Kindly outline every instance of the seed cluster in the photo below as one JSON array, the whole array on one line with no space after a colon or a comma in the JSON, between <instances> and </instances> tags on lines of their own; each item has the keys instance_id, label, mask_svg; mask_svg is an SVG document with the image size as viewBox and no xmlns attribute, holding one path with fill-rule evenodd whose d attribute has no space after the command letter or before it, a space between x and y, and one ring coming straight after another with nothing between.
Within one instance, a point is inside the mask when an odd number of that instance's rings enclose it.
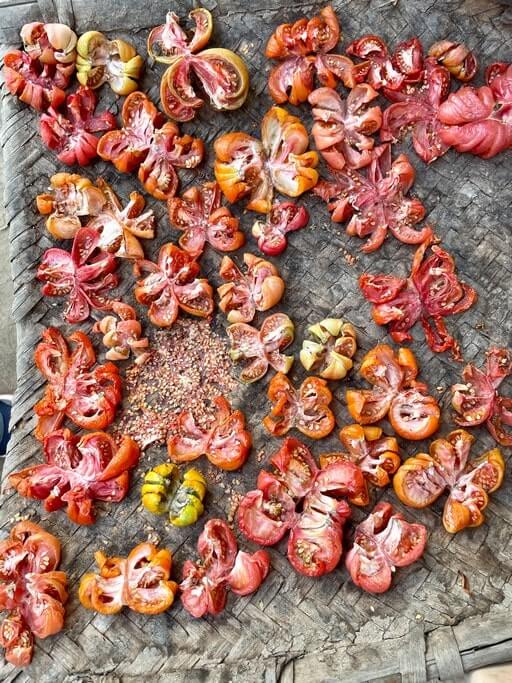
<instances>
[{"instance_id":1,"label":"seed cluster","mask_svg":"<svg viewBox=\"0 0 512 683\"><path fill-rule=\"evenodd\" d=\"M191 411L200 426L207 427L216 413L212 401L218 395L228 396L238 384L232 375L227 342L214 331L209 321L181 318L168 330L151 332L151 356L144 365L133 365L126 371L124 400L123 407L113 427L116 433L129 434L143 449L152 444L162 444L176 432L177 417L182 410Z\"/></svg>"}]
</instances>

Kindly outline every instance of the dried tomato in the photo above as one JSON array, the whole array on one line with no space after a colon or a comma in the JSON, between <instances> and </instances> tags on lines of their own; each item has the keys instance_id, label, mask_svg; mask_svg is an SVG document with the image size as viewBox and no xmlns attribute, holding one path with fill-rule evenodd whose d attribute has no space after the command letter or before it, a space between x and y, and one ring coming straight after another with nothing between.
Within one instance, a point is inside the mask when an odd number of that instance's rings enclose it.
<instances>
[{"instance_id":1,"label":"dried tomato","mask_svg":"<svg viewBox=\"0 0 512 683\"><path fill-rule=\"evenodd\" d=\"M252 444L252 437L245 427L245 415L239 410L233 410L227 400L220 395L214 401L216 409L216 413L213 423L207 428L202 428L196 424L194 417L191 412L185 411L179 414L177 434L169 438L167 445L169 457L174 462L181 463L195 460L204 454L212 464L222 469L230 471L238 469L244 464Z\"/></svg>"},{"instance_id":2,"label":"dried tomato","mask_svg":"<svg viewBox=\"0 0 512 683\"><path fill-rule=\"evenodd\" d=\"M220 277L227 282L217 289L220 298L219 307L226 315L230 323L249 322L253 319L257 311L267 311L278 303L284 294L285 286L284 280L280 277L278 269L271 263L250 253L244 253L243 257L246 268L245 275L235 262L228 256L223 257L219 272Z\"/></svg>"},{"instance_id":3,"label":"dried tomato","mask_svg":"<svg viewBox=\"0 0 512 683\"><path fill-rule=\"evenodd\" d=\"M505 463L500 450L496 448L484 454L474 461L468 462L469 453L474 439L466 430L457 430L450 433L446 438L437 439L430 444L430 455L422 453L407 459L398 470L393 479L395 492L402 502L414 508L423 508L433 503L447 488L449 492L444 508L443 521L445 529L450 533L455 533L467 527L480 526L484 520L483 511L488 503L488 495L500 487L504 476Z\"/></svg>"},{"instance_id":4,"label":"dried tomato","mask_svg":"<svg viewBox=\"0 0 512 683\"><path fill-rule=\"evenodd\" d=\"M93 512L93 500L116 502L122 501L128 492L129 484L128 470L137 465L140 453L137 445L129 436L123 436L119 448L110 435L103 432L91 432L79 438L67 429L51 432L43 441L44 463L30 466L9 475L8 482L20 495L44 501L45 509L50 512L66 506L69 519L78 524L93 524L95 520Z\"/></svg>"},{"instance_id":5,"label":"dried tomato","mask_svg":"<svg viewBox=\"0 0 512 683\"><path fill-rule=\"evenodd\" d=\"M96 356L89 338L79 330L66 338L55 328L50 327L43 332L42 340L36 348L34 359L37 367L47 382L44 396L33 408L39 420L34 434L40 440L60 427L66 416L81 428L93 430L103 429L111 423L121 399L121 380L117 367L112 362L95 366Z\"/></svg>"},{"instance_id":6,"label":"dried tomato","mask_svg":"<svg viewBox=\"0 0 512 683\"><path fill-rule=\"evenodd\" d=\"M512 426L512 398L502 396L497 392L502 381L512 374L512 354L509 349L493 347L487 353L487 361L484 369L478 369L472 364L468 364L464 369L462 375L463 382L452 385L452 406L455 411L454 419L458 425L466 427L476 426L485 423L490 433L497 442L504 446L512 446L512 433L505 428Z\"/></svg>"},{"instance_id":7,"label":"dried tomato","mask_svg":"<svg viewBox=\"0 0 512 683\"><path fill-rule=\"evenodd\" d=\"M460 359L459 344L447 331L443 318L452 315L466 311L473 305L477 297L475 290L467 284L460 281L455 271L455 264L452 256L435 244L436 238L432 235L416 250L410 276L403 279L394 275L379 275L363 274L359 279L359 284L365 298L373 303L372 316L378 325L389 325L390 336L397 344L412 339L409 331L417 321L421 321L429 347L435 352L442 352L451 349L455 359ZM425 259L425 253L430 246L432 253Z\"/></svg>"},{"instance_id":8,"label":"dried tomato","mask_svg":"<svg viewBox=\"0 0 512 683\"><path fill-rule=\"evenodd\" d=\"M379 344L366 354L360 367L360 375L374 386L371 390L349 389L346 393L347 410L358 423L365 425L375 423L387 416L394 430L404 439L419 440L429 437L438 429L440 417L440 409L436 399L428 395L427 385L417 381L418 367L413 353L408 349L402 348L395 354L389 345Z\"/></svg>"},{"instance_id":9,"label":"dried tomato","mask_svg":"<svg viewBox=\"0 0 512 683\"><path fill-rule=\"evenodd\" d=\"M125 606L136 612L149 615L160 614L171 607L179 586L170 579L172 564L171 552L166 549L158 550L156 546L148 542L139 544L132 549L126 558L116 557L108 557L101 551L97 551L94 556L99 569L99 573L87 573L81 579L78 593L80 601L85 608L104 614L116 614Z\"/></svg>"},{"instance_id":10,"label":"dried tomato","mask_svg":"<svg viewBox=\"0 0 512 683\"><path fill-rule=\"evenodd\" d=\"M241 132L233 132L222 135L215 140L214 147L216 157L214 168L216 179L229 202L233 203L248 195L250 199L247 209L267 214L271 209L274 189L290 197L296 197L315 186L318 179L318 173L315 169L318 163L318 154L313 151L307 151L309 140L307 130L298 118L279 107L272 107L263 118L261 126L261 141Z\"/></svg>"}]
</instances>

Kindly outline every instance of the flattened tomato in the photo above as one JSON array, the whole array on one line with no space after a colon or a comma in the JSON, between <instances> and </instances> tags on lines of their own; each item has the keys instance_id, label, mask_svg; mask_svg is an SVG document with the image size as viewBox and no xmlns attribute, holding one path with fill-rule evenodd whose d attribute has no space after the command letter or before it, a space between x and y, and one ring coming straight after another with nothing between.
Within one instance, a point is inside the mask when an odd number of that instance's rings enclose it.
<instances>
[{"instance_id":1,"label":"flattened tomato","mask_svg":"<svg viewBox=\"0 0 512 683\"><path fill-rule=\"evenodd\" d=\"M239 228L239 220L233 216L228 208L221 206L221 190L217 182L207 182L200 186L196 186L188 189L180 198L174 197L168 200L169 223L183 232L179 240L180 247L196 258L202 253L207 242L215 249L222 252L236 251L245 243L245 235Z\"/></svg>"},{"instance_id":2,"label":"flattened tomato","mask_svg":"<svg viewBox=\"0 0 512 683\"><path fill-rule=\"evenodd\" d=\"M389 324L390 336L398 343L412 339L409 330L420 319L429 346L435 352L442 352L451 348L455 360L460 360L459 344L447 331L443 318L470 309L477 297L475 290L467 284L460 281L455 271L454 258L436 244L437 239L430 231L429 235L416 251L410 277L406 279L393 276L363 274L359 280L360 287L365 297L374 304L372 314L376 323L382 325ZM432 253L425 259L425 253L430 246Z\"/></svg>"},{"instance_id":3,"label":"flattened tomato","mask_svg":"<svg viewBox=\"0 0 512 683\"><path fill-rule=\"evenodd\" d=\"M306 226L309 220L309 214L307 210L304 206L300 206L292 202L277 202L272 205L265 221L257 220L253 225L252 230L252 234L258 241L258 247L263 254L271 256L277 256L286 249L288 240L287 234Z\"/></svg>"},{"instance_id":4,"label":"flattened tomato","mask_svg":"<svg viewBox=\"0 0 512 683\"><path fill-rule=\"evenodd\" d=\"M105 355L106 359L111 361L126 360L133 354L136 365L141 365L149 359L149 339L142 336L142 328L140 323L137 319L135 309L128 305L121 302L113 302L113 311L118 317L109 315L96 322L92 332L101 333L103 345L108 349Z\"/></svg>"},{"instance_id":5,"label":"flattened tomato","mask_svg":"<svg viewBox=\"0 0 512 683\"><path fill-rule=\"evenodd\" d=\"M284 280L280 276L278 269L272 263L250 253L244 253L243 257L246 268L245 275L235 262L228 256L223 257L219 272L220 277L227 282L216 289L220 298L219 307L226 315L229 323L248 323L253 319L257 311L266 311L276 305L282 298L285 288Z\"/></svg>"},{"instance_id":6,"label":"flattened tomato","mask_svg":"<svg viewBox=\"0 0 512 683\"><path fill-rule=\"evenodd\" d=\"M448 488L449 494L444 507L443 523L448 533L455 533L469 526L480 526L484 520L483 511L488 503L488 494L499 488L503 480L505 464L499 449L493 449L474 461L468 462L469 453L474 439L469 433L463 430L455 430L446 437L433 441L430 446L430 455L421 453L406 460L398 470L393 480L394 489L400 500L411 507L422 508L432 504Z\"/></svg>"},{"instance_id":7,"label":"flattened tomato","mask_svg":"<svg viewBox=\"0 0 512 683\"><path fill-rule=\"evenodd\" d=\"M307 151L309 140L307 131L299 119L280 107L272 107L263 118L261 128L261 142L244 133L236 132L225 134L216 139L214 146L216 157L214 168L216 179L227 199L233 203L249 194L250 200L246 208L263 213L271 211L274 189L290 197L297 197L314 186L318 180L318 173L315 169L318 163L317 152Z\"/></svg>"},{"instance_id":8,"label":"flattened tomato","mask_svg":"<svg viewBox=\"0 0 512 683\"><path fill-rule=\"evenodd\" d=\"M363 238L369 236L367 242L361 247L362 251L369 253L379 248L383 243L389 230L395 238L407 244L420 244L432 236L432 229L428 225L416 231L415 226L423 220L426 210L419 198L407 196L415 181L415 171L407 156L402 154L392 161L391 145L382 145L371 151L369 164L365 175L350 168L331 171L332 181L321 180L312 191L326 201L333 221L342 222L349 220L346 230L347 234Z\"/></svg>"},{"instance_id":9,"label":"flattened tomato","mask_svg":"<svg viewBox=\"0 0 512 683\"><path fill-rule=\"evenodd\" d=\"M452 406L455 412L454 419L458 425L466 427L476 426L485 423L493 438L500 444L504 446L512 446L512 432L506 428L512 426L512 398L502 396L497 392L502 381L512 374L512 352L508 349L503 348L491 347L487 353L487 361L484 369L478 369L472 364L468 364L464 369L462 375L463 382L452 386Z\"/></svg>"},{"instance_id":10,"label":"flattened tomato","mask_svg":"<svg viewBox=\"0 0 512 683\"><path fill-rule=\"evenodd\" d=\"M278 313L266 317L261 326L260 330L245 323L235 323L226 329L231 345L230 356L234 362L243 361L245 365L240 375L240 380L245 383L249 383L262 379L270 366L278 372L286 374L290 369L293 363L294 357L285 355L281 352L288 347L294 340L294 324L286 314Z\"/></svg>"},{"instance_id":11,"label":"flattened tomato","mask_svg":"<svg viewBox=\"0 0 512 683\"><path fill-rule=\"evenodd\" d=\"M365 355L360 368L360 374L374 387L370 390L349 389L346 393L347 408L354 419L364 425L375 423L387 415L394 430L405 439L420 440L432 435L439 427L440 409L436 400L427 394L427 386L417 381L418 368L413 353L407 349L400 349L396 355L388 345L380 344Z\"/></svg>"},{"instance_id":12,"label":"flattened tomato","mask_svg":"<svg viewBox=\"0 0 512 683\"><path fill-rule=\"evenodd\" d=\"M447 152L451 144L446 139L442 132L442 124L439 117L442 105L449 92L450 84L450 72L443 66L438 64L434 58L430 57L425 60L425 66L421 85L403 92L389 88L384 88L384 95L393 102L383 113L383 122L380 134L383 141L396 142L402 133L406 131L412 131L412 138L414 149L420 158L428 164Z\"/></svg>"},{"instance_id":13,"label":"flattened tomato","mask_svg":"<svg viewBox=\"0 0 512 683\"><path fill-rule=\"evenodd\" d=\"M273 404L270 414L264 418L263 423L266 429L275 436L282 436L294 427L310 438L315 439L320 439L328 435L334 429L335 423L334 415L328 406L333 398L326 381L317 377L308 377L297 391L283 372L278 372L270 382L267 394L269 399Z\"/></svg>"},{"instance_id":14,"label":"flattened tomato","mask_svg":"<svg viewBox=\"0 0 512 683\"><path fill-rule=\"evenodd\" d=\"M512 146L512 65L490 65L487 71L487 85L476 89L469 86L464 86L454 93L450 94L445 102L439 107L439 120L444 126L439 133L445 145L450 145L460 152L469 152L488 159Z\"/></svg>"},{"instance_id":15,"label":"flattened tomato","mask_svg":"<svg viewBox=\"0 0 512 683\"><path fill-rule=\"evenodd\" d=\"M174 196L178 185L178 177L175 168L194 168L201 163L204 153L204 146L201 140L187 135L180 137L178 127L172 122L164 123L164 117L144 93L136 91L130 94L124 102L122 112L122 128L105 134L98 142L97 153L101 158L112 162L120 172L127 173L138 169L138 176L146 191L157 199L166 200Z\"/></svg>"},{"instance_id":16,"label":"flattened tomato","mask_svg":"<svg viewBox=\"0 0 512 683\"><path fill-rule=\"evenodd\" d=\"M35 364L48 383L43 398L35 405L34 410L39 418L35 433L36 437L41 440L48 434L58 429L66 416L81 428L94 430L102 429L112 422L116 408L121 399L121 380L116 366L112 362L95 366L96 358L92 345L88 337L82 332L76 332L66 339L56 328L48 328L43 332L42 339L35 350ZM69 344L73 347L70 353Z\"/></svg>"},{"instance_id":17,"label":"flattened tomato","mask_svg":"<svg viewBox=\"0 0 512 683\"><path fill-rule=\"evenodd\" d=\"M77 91L67 96L66 101L66 108L64 112L57 111L52 105L40 118L40 134L44 144L50 149L55 151L59 160L68 165L88 165L97 155L97 149L99 140L93 133L113 130L116 125L116 118L112 113L105 111L99 114L94 114L97 103L97 98L93 90L80 86Z\"/></svg>"},{"instance_id":18,"label":"flattened tomato","mask_svg":"<svg viewBox=\"0 0 512 683\"><path fill-rule=\"evenodd\" d=\"M171 243L166 243L160 249L157 263L146 260L138 260L133 267L138 275L148 274L138 281L133 292L138 302L148 307L148 316L153 325L166 328L172 326L176 320L181 309L190 314L200 317L209 317L213 311L214 304L212 295L213 291L207 279L199 278L200 268L196 260L187 253Z\"/></svg>"},{"instance_id":19,"label":"flattened tomato","mask_svg":"<svg viewBox=\"0 0 512 683\"><path fill-rule=\"evenodd\" d=\"M343 169L346 165L352 168L360 168L368 165L372 158L371 151L374 145L374 139L369 136L379 130L382 122L382 113L379 106L368 106L379 94L368 84L359 84L352 89L344 101L333 88L321 88L312 92L308 99L311 105L314 121L312 132L316 146L330 167L339 170Z\"/></svg>"},{"instance_id":20,"label":"flattened tomato","mask_svg":"<svg viewBox=\"0 0 512 683\"><path fill-rule=\"evenodd\" d=\"M78 230L74 238L71 252L55 247L46 250L38 267L37 278L45 283L41 290L44 296L57 297L67 296L68 300L63 316L70 324L84 321L89 317L91 309L103 311L111 310L113 303L106 294L118 285L118 277L115 272L117 264L116 257L100 248L101 236L93 227L83 227Z\"/></svg>"},{"instance_id":21,"label":"flattened tomato","mask_svg":"<svg viewBox=\"0 0 512 683\"><path fill-rule=\"evenodd\" d=\"M0 542L0 610L9 610L0 627L0 645L5 648L5 659L16 666L27 666L31 661L33 649L33 637L45 638L58 632L63 628L65 613L64 606L68 598L66 573L57 570L60 560L60 543L55 537L36 524L29 521L21 521L12 528L8 538Z\"/></svg>"},{"instance_id":22,"label":"flattened tomato","mask_svg":"<svg viewBox=\"0 0 512 683\"><path fill-rule=\"evenodd\" d=\"M5 54L3 58L3 74L6 86L10 93L18 97L21 101L39 111L44 111L50 107L58 108L66 99L65 90L74 71L74 64L43 64L40 60L31 58L27 53L17 50L13 50Z\"/></svg>"},{"instance_id":23,"label":"flattened tomato","mask_svg":"<svg viewBox=\"0 0 512 683\"><path fill-rule=\"evenodd\" d=\"M53 432L44 438L43 447L45 463L31 466L10 474L8 480L10 485L15 488L20 495L44 501L45 510L53 511L66 506L69 518L77 524L91 524L95 521L93 513L93 500L100 500L118 502L126 496L129 485L128 470L136 466L139 458L139 447L131 438L124 436L119 447L109 435L103 432L91 432L79 438L66 429Z\"/></svg>"},{"instance_id":24,"label":"flattened tomato","mask_svg":"<svg viewBox=\"0 0 512 683\"><path fill-rule=\"evenodd\" d=\"M225 608L228 587L237 595L247 595L256 591L268 574L270 563L269 557L266 551L260 550L253 554L240 551L233 533L226 523L219 519L212 519L207 522L198 540L197 548L200 559L198 562L186 561L183 568L183 579L180 587L183 606L191 615L197 618L208 614L217 615Z\"/></svg>"},{"instance_id":25,"label":"flattened tomato","mask_svg":"<svg viewBox=\"0 0 512 683\"><path fill-rule=\"evenodd\" d=\"M79 589L79 599L84 607L105 614L116 614L125 606L136 612L152 615L164 612L172 605L179 586L169 578L172 566L172 557L170 551L166 549L158 550L156 546L150 543L141 543L132 549L127 558L115 557L108 557L101 551L95 552L95 559L99 569L98 573L88 573L81 578Z\"/></svg>"},{"instance_id":26,"label":"flattened tomato","mask_svg":"<svg viewBox=\"0 0 512 683\"><path fill-rule=\"evenodd\" d=\"M338 318L326 318L318 323L308 326L308 332L313 339L304 339L300 356L300 360L305 369L314 373L325 379L332 380L339 380L344 378L353 365L352 358L357 350L357 342L355 329L350 323Z\"/></svg>"},{"instance_id":27,"label":"flattened tomato","mask_svg":"<svg viewBox=\"0 0 512 683\"><path fill-rule=\"evenodd\" d=\"M233 410L227 400L220 396L215 399L216 411L215 419L208 429L203 429L196 424L192 413L185 411L179 415L177 434L169 438L167 445L169 457L174 462L182 463L197 459L204 454L212 464L222 469L230 471L240 468L247 458L252 442L251 434L246 430L244 414L239 410Z\"/></svg>"},{"instance_id":28,"label":"flattened tomato","mask_svg":"<svg viewBox=\"0 0 512 683\"><path fill-rule=\"evenodd\" d=\"M394 512L392 506L386 502L379 502L366 519L357 526L353 546L346 556L346 565L354 583L365 591L373 593L383 593L391 587L393 573L396 567L408 566L420 558L424 551L427 537L427 529L421 524L412 524L406 521L401 514Z\"/></svg>"}]
</instances>

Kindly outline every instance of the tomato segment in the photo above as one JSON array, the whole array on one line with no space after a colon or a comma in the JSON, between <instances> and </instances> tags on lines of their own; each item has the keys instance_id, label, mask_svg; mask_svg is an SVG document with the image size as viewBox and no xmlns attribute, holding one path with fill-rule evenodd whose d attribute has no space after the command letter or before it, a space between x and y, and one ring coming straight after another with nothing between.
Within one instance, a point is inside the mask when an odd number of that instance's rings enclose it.
<instances>
[{"instance_id":1,"label":"tomato segment","mask_svg":"<svg viewBox=\"0 0 512 683\"><path fill-rule=\"evenodd\" d=\"M39 419L34 435L40 440L50 433L58 429L66 416L81 428L93 430L103 429L112 422L117 406L121 400L121 380L116 366L111 362L96 366L96 356L90 340L84 333L77 331L66 339L56 328L48 328L43 332L42 340L36 348L34 357L36 365L47 382L44 397L35 405L34 410Z\"/></svg>"},{"instance_id":2,"label":"tomato segment","mask_svg":"<svg viewBox=\"0 0 512 683\"><path fill-rule=\"evenodd\" d=\"M226 604L228 588L237 595L247 595L256 591L267 576L270 566L270 559L266 551L260 550L252 554L239 550L234 534L225 522L219 519L212 519L207 522L198 540L197 548L200 560L196 562L188 560L184 563L182 581L180 587L183 607L193 616L197 618L210 614L215 616L221 613Z\"/></svg>"},{"instance_id":3,"label":"tomato segment","mask_svg":"<svg viewBox=\"0 0 512 683\"><path fill-rule=\"evenodd\" d=\"M169 458L174 462L181 463L195 460L204 454L212 464L222 469L230 471L238 469L242 466L248 455L252 442L251 434L245 429L245 415L239 410L233 410L227 400L220 396L215 399L216 415L212 424L207 428L203 428L196 424L194 417L190 412L184 411L179 416L177 434L169 438L167 445Z\"/></svg>"},{"instance_id":4,"label":"tomato segment","mask_svg":"<svg viewBox=\"0 0 512 683\"><path fill-rule=\"evenodd\" d=\"M445 529L450 533L455 533L467 527L481 526L485 518L483 512L488 503L488 495L500 487L504 476L505 462L499 449L494 449L482 455L476 460L468 462L469 454L474 438L463 429L451 432L446 438L433 441L430 446L430 455L421 453L406 460L397 471L393 480L394 489L400 500L411 507L422 508L432 504L447 488L449 492L444 508L443 521Z\"/></svg>"},{"instance_id":5,"label":"tomato segment","mask_svg":"<svg viewBox=\"0 0 512 683\"><path fill-rule=\"evenodd\" d=\"M257 220L253 225L252 230L252 234L258 241L258 247L263 254L271 256L277 256L286 249L288 240L287 234L302 228L306 226L309 220L309 214L307 210L304 206L300 206L292 202L276 202L271 207L265 221Z\"/></svg>"},{"instance_id":6,"label":"tomato segment","mask_svg":"<svg viewBox=\"0 0 512 683\"><path fill-rule=\"evenodd\" d=\"M95 552L95 559L99 569L98 573L87 573L81 579L78 593L80 601L85 608L104 614L117 614L125 606L136 612L150 615L159 614L169 609L173 602L179 586L170 579L172 564L172 556L168 549L159 549L151 543L141 543L133 548L126 558L116 557L108 557L101 551Z\"/></svg>"},{"instance_id":7,"label":"tomato segment","mask_svg":"<svg viewBox=\"0 0 512 683\"><path fill-rule=\"evenodd\" d=\"M346 393L347 408L352 417L362 425L372 424L388 416L393 429L404 438L412 440L421 440L433 434L439 426L440 409L436 400L427 394L427 385L416 380L418 369L415 357L410 350L402 348L395 354L387 344L376 345L364 358L360 368L360 375L374 386L371 390L348 389Z\"/></svg>"},{"instance_id":8,"label":"tomato segment","mask_svg":"<svg viewBox=\"0 0 512 683\"><path fill-rule=\"evenodd\" d=\"M129 479L128 470L136 466L139 459L139 446L130 438L124 435L119 447L109 435L103 432L91 432L79 438L66 429L53 432L45 437L43 444L44 463L31 466L10 474L8 479L9 483L20 495L44 501L45 510L53 511L66 506L68 515L72 521L78 524L93 524L95 520L93 512L93 500L119 502L127 495L129 487Z\"/></svg>"},{"instance_id":9,"label":"tomato segment","mask_svg":"<svg viewBox=\"0 0 512 683\"><path fill-rule=\"evenodd\" d=\"M140 365L146 362L150 355L149 350L149 340L142 336L142 327L136 316L136 311L130 305L120 302L114 302L112 308L117 317L109 315L96 322L93 328L93 332L102 334L103 345L108 349L105 355L106 359L111 361L126 360L132 353L135 359L135 364Z\"/></svg>"},{"instance_id":10,"label":"tomato segment","mask_svg":"<svg viewBox=\"0 0 512 683\"><path fill-rule=\"evenodd\" d=\"M328 318L308 327L308 331L312 339L304 339L300 356L300 360L305 369L314 373L327 380L342 380L353 366L352 358L357 350L357 342L355 329L351 324L340 319Z\"/></svg>"},{"instance_id":11,"label":"tomato segment","mask_svg":"<svg viewBox=\"0 0 512 683\"><path fill-rule=\"evenodd\" d=\"M447 68L451 75L463 82L471 81L478 69L478 64L473 52L466 47L466 45L448 40L442 40L433 44L429 49L428 55L433 57L441 64Z\"/></svg>"},{"instance_id":12,"label":"tomato segment","mask_svg":"<svg viewBox=\"0 0 512 683\"><path fill-rule=\"evenodd\" d=\"M7 661L16 666L22 667L28 665L32 658L34 637L43 638L56 634L64 627L65 607L68 598L67 587L67 575L62 571L57 570L60 560L60 543L55 537L33 522L23 521L12 527L9 537L0 542L0 611L7 610L8 614L0 625L0 645L5 648L5 656Z\"/></svg>"},{"instance_id":13,"label":"tomato segment","mask_svg":"<svg viewBox=\"0 0 512 683\"><path fill-rule=\"evenodd\" d=\"M238 521L241 531L251 540L266 546L276 544L289 531L288 558L293 567L300 573L309 576L319 576L332 571L338 564L342 551L342 531L344 523L352 515L346 501L339 498L346 497L355 501L365 492L365 486L362 472L355 464L346 461L332 462L323 469L319 470L308 448L297 439L287 438L280 449L269 461L275 468L273 473L262 470L258 476L257 489L247 493L241 501L238 511Z\"/></svg>"},{"instance_id":14,"label":"tomato segment","mask_svg":"<svg viewBox=\"0 0 512 683\"><path fill-rule=\"evenodd\" d=\"M108 40L105 35L97 31L88 31L79 38L77 45L77 79L83 85L95 89L107 82L116 94L125 96L136 90L144 63L143 58L138 54L132 45L120 39Z\"/></svg>"},{"instance_id":15,"label":"tomato segment","mask_svg":"<svg viewBox=\"0 0 512 683\"><path fill-rule=\"evenodd\" d=\"M379 502L368 517L356 527L354 544L346 557L346 565L354 583L365 591L373 593L383 593L391 587L393 573L396 567L408 566L420 558L424 551L427 538L427 530L423 524L412 524L406 521L401 514L395 512L388 502Z\"/></svg>"},{"instance_id":16,"label":"tomato segment","mask_svg":"<svg viewBox=\"0 0 512 683\"><path fill-rule=\"evenodd\" d=\"M359 284L364 296L374 304L372 314L376 324L389 325L390 336L398 343L413 340L409 332L417 321L421 321L429 347L435 352L442 352L451 349L455 359L460 360L459 344L447 331L443 318L452 315L466 311L473 305L477 297L475 290L467 284L460 281L455 271L454 258L436 244L437 240L431 233L427 240L420 245L415 254L410 277L406 279L394 276L365 274L360 277ZM431 247L431 254L425 258L426 250Z\"/></svg>"},{"instance_id":17,"label":"tomato segment","mask_svg":"<svg viewBox=\"0 0 512 683\"><path fill-rule=\"evenodd\" d=\"M274 436L284 436L293 426L311 439L320 439L328 435L334 429L335 423L334 415L329 407L332 400L332 394L327 385L326 380L316 377L309 377L303 382L298 391L293 386L284 373L278 371L269 384L267 395L273 405L270 414L263 419L264 426Z\"/></svg>"},{"instance_id":18,"label":"tomato segment","mask_svg":"<svg viewBox=\"0 0 512 683\"><path fill-rule=\"evenodd\" d=\"M497 392L502 381L512 374L512 352L506 348L491 347L487 353L487 360L484 369L478 369L472 364L468 364L464 369L462 375L463 382L455 384L451 388L455 422L460 426L469 427L485 424L493 437L498 443L504 446L512 446L512 433L507 427L512 427L512 398L502 396Z\"/></svg>"}]
</instances>

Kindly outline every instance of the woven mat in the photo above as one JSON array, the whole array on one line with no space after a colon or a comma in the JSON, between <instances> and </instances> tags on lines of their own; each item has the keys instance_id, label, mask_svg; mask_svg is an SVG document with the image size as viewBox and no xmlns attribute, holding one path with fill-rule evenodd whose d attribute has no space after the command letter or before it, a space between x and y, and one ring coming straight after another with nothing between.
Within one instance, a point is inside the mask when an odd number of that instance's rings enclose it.
<instances>
[{"instance_id":1,"label":"woven mat","mask_svg":"<svg viewBox=\"0 0 512 683\"><path fill-rule=\"evenodd\" d=\"M6 533L16 515L28 515L59 536L63 545L63 568L69 572L71 593L65 630L55 637L37 641L33 663L21 673L0 663L0 679L6 681L190 681L401 681L454 680L465 670L511 658L512 628L508 614L512 600L512 501L510 472L489 505L486 524L451 537L441 525L442 502L425 511L406 510L407 517L425 523L429 530L428 549L422 561L400 571L393 589L381 596L366 595L350 582L343 567L317 581L295 574L286 560L284 543L270 550L273 571L256 595L229 601L226 611L216 619L193 620L177 603L166 615L148 617L127 611L110 618L82 609L77 598L78 579L92 566L94 552L99 546L122 555L147 536L150 525L159 534L161 542L173 550L178 571L185 557L193 556L201 524L179 531L138 510L140 477L148 465L164 458L156 448L143 457L128 498L121 504L103 507L93 527L76 527L63 513L45 514L40 505L9 493L3 496L1 526ZM411 152L417 175L415 190L424 202L446 248L454 255L460 273L479 293L478 305L448 322L460 341L465 359L480 363L489 344L506 344L510 337L512 153L487 161L450 152L428 168ZM6 216L10 231L15 318L18 327L17 388L13 413L14 431L3 475L41 459L40 448L33 436L33 406L42 393L42 380L33 366L32 353L43 328L53 324L70 333L62 319L62 304L43 300L33 276L42 252L53 244L34 205L35 194L45 191L50 175L63 168L38 138L36 114L2 91L2 110ZM306 325L327 315L345 316L357 326L360 348L358 359L386 334L371 322L369 308L357 288L357 276L364 271L407 273L414 250L390 238L378 253L368 256L358 253L359 241L345 237L342 228L331 223L324 205L309 195L305 201L312 215L311 226L295 234L278 264L288 286L281 307L296 323L297 337L293 350L297 353ZM381 7L385 0L334 2L347 42L364 33L377 32L392 44L417 34L425 45L444 37L465 40L484 64L512 57L510 14L496 2L480 0L404 0ZM267 38L278 23L318 11L324 3L254 0L249 4L240 0L207 0L216 22L211 46L222 45L243 54L251 73L251 92L246 105L237 112L215 115L208 106L184 130L203 137L209 153L198 173L183 173L181 188L212 177L211 143L220 132L240 129L258 135L261 118L271 103L265 88L269 65L262 55ZM168 8L184 16L192 3L79 0L46 0L0 8L0 38L5 45L17 45L19 27L28 20L65 21L79 33L96 28L134 42L144 55L148 28L162 22ZM439 394L446 418L449 414L449 387L460 375L461 367L446 355L433 355L426 345L421 330L415 328L413 348L420 361L422 378ZM264 433L259 423L267 408L265 379L253 387L240 389L233 402L246 410L257 450L270 455L279 444ZM135 176L121 175L101 161L84 171L92 179L102 174L124 199L139 186ZM223 483L242 492L254 487L260 465L253 456L240 473L223 475ZM169 228L164 203L148 200L159 219L158 236L145 251L153 258L161 244L178 236ZM214 484L207 506L207 516L225 516L230 504L221 485ZM143 78L142 89L157 102L161 65L154 66ZM200 263L216 285L219 255L208 250ZM340 426L349 420L343 401L344 385L335 388L335 409ZM476 430L476 453L493 445L485 430ZM121 290L130 299L133 280L124 263ZM334 448L338 442L333 436L313 448L314 454ZM100 95L116 113L120 105L105 86ZM290 375L295 383L304 377L298 361ZM353 266L342 256L345 249L358 257ZM253 216L244 215L241 222L248 234ZM400 507L391 491L384 491L383 497ZM410 455L421 446L409 444L404 450ZM452 426L446 421L440 433L446 433ZM356 522L364 514L355 510ZM256 250L249 236L248 248Z\"/></svg>"}]
</instances>

